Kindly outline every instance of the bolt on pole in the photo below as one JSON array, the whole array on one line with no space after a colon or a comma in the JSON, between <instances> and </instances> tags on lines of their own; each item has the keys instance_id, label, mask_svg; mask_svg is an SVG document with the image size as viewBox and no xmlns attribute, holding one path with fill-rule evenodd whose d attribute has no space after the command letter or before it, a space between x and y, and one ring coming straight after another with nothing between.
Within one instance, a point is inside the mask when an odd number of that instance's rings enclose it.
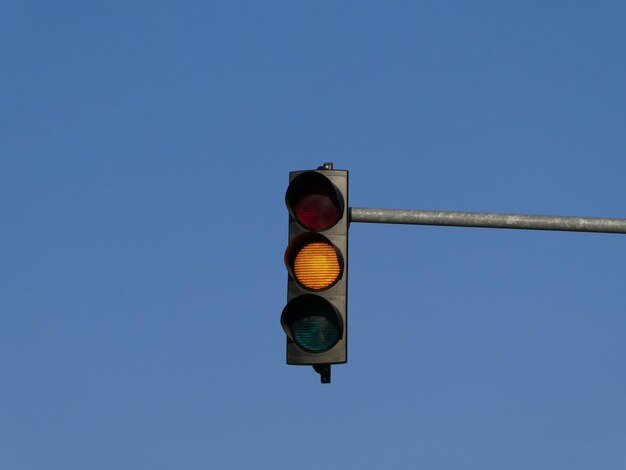
<instances>
[{"instance_id":1,"label":"bolt on pole","mask_svg":"<svg viewBox=\"0 0 626 470\"><path fill-rule=\"evenodd\" d=\"M349 222L426 225L491 228L561 231L612 233L626 234L626 219L618 218L532 215L477 212L462 212L361 208L349 208Z\"/></svg>"}]
</instances>

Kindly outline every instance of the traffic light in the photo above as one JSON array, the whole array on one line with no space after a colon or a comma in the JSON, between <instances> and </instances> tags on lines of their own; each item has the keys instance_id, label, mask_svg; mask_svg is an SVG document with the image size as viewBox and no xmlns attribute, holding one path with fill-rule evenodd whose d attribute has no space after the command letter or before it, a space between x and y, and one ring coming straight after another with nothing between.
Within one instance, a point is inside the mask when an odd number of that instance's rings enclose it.
<instances>
[{"instance_id":1,"label":"traffic light","mask_svg":"<svg viewBox=\"0 0 626 470\"><path fill-rule=\"evenodd\" d=\"M332 163L327 163L315 170L291 172L285 199L289 214L289 242L284 258L288 274L287 304L281 315L281 324L287 336L287 365L312 365L321 376L322 383L330 383L330 364L347 363L347 267L349 218L348 213L348 171L333 169Z\"/></svg>"}]
</instances>

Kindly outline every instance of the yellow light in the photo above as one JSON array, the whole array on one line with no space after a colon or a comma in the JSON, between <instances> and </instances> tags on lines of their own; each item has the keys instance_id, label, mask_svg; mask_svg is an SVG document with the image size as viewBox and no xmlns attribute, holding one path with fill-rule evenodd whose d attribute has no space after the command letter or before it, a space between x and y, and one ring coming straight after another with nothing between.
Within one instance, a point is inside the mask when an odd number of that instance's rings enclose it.
<instances>
[{"instance_id":1,"label":"yellow light","mask_svg":"<svg viewBox=\"0 0 626 470\"><path fill-rule=\"evenodd\" d=\"M331 244L320 242L314 242L303 246L297 254L294 263L294 272L297 279L304 287L315 290L320 290L329 287L336 282L341 273L341 269L338 257L335 249Z\"/></svg>"}]
</instances>

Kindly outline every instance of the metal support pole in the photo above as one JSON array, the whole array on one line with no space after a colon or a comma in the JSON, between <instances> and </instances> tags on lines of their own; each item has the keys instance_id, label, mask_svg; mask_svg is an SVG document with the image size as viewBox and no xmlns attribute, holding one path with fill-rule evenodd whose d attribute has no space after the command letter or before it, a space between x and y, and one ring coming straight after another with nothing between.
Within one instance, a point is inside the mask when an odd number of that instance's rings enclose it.
<instances>
[{"instance_id":1,"label":"metal support pole","mask_svg":"<svg viewBox=\"0 0 626 470\"><path fill-rule=\"evenodd\" d=\"M350 208L350 222L402 224L449 226L494 228L565 231L614 233L626 234L626 219L585 217L508 214L473 212L458 212L361 208Z\"/></svg>"}]
</instances>

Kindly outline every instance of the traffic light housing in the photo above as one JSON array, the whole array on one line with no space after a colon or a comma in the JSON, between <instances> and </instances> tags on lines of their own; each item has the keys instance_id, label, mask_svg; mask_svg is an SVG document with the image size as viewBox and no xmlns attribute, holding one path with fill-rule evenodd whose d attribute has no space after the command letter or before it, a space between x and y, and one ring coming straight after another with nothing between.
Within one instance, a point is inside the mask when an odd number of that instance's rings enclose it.
<instances>
[{"instance_id":1,"label":"traffic light housing","mask_svg":"<svg viewBox=\"0 0 626 470\"><path fill-rule=\"evenodd\" d=\"M330 162L315 170L290 172L290 182L285 198L289 214L289 242L283 258L288 272L287 303L281 315L281 324L287 336L287 365L312 365L321 375L322 383L330 382L330 364L347 363L347 266L349 217L348 212L348 172L344 170L334 170Z\"/></svg>"}]
</instances>

